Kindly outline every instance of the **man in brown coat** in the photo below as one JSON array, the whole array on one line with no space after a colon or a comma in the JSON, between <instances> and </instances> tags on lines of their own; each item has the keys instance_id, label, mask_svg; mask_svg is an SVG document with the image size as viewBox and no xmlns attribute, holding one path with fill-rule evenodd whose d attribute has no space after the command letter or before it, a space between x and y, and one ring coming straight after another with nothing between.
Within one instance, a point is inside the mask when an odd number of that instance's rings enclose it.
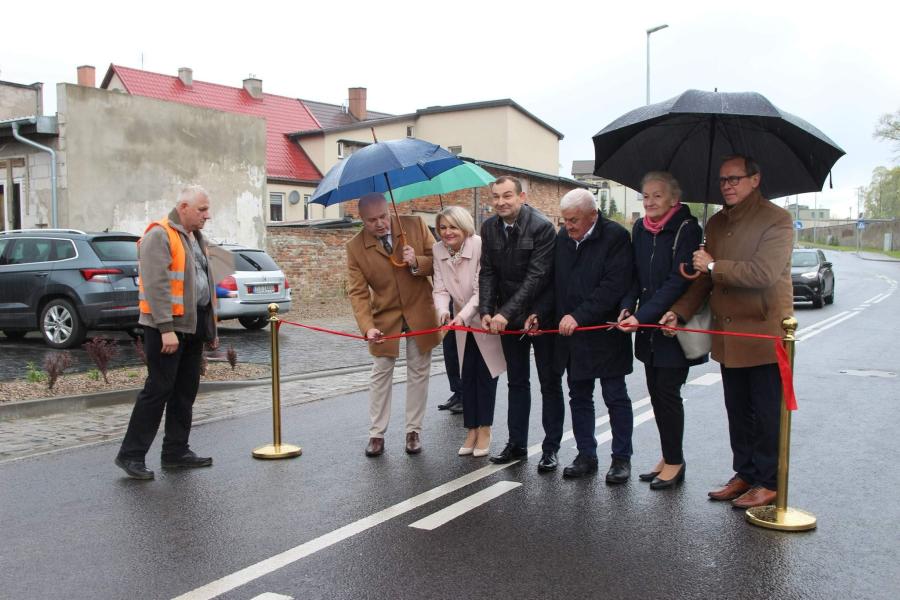
<instances>
[{"instance_id":1,"label":"man in brown coat","mask_svg":"<svg viewBox=\"0 0 900 600\"><path fill-rule=\"evenodd\" d=\"M793 237L792 220L789 212L764 199L759 190L761 175L758 165L749 157L732 156L725 159L720 168L719 184L726 205L723 210L711 217L706 228L706 248L694 252L693 267L703 274L661 319L660 323L671 326L687 320L709 299L714 330L783 336L782 319L793 314L793 296L790 267ZM776 495L777 451L780 422L781 380L772 341L725 336L713 336L712 358L720 362L735 474L725 486L708 493L712 500L730 500L737 509L772 504Z\"/></svg>"},{"instance_id":2,"label":"man in brown coat","mask_svg":"<svg viewBox=\"0 0 900 600\"><path fill-rule=\"evenodd\" d=\"M402 258L406 266L398 267L391 264L394 246L400 242L400 225L395 217L390 216L386 200L382 194L368 194L360 198L358 207L364 228L346 244L348 267L348 293L359 328L369 341L369 348L374 360L370 383L370 439L365 451L367 456L378 456L384 452L384 434L389 423L393 372L400 345L398 340L383 340L382 336L399 334L403 331L430 329L438 326L429 277L433 273L432 250L434 239L427 226L421 218L413 216L400 217L405 235ZM406 453L415 454L421 451L420 437L427 396L432 349L441 341L440 332L406 338L407 378L406 405Z\"/></svg>"}]
</instances>

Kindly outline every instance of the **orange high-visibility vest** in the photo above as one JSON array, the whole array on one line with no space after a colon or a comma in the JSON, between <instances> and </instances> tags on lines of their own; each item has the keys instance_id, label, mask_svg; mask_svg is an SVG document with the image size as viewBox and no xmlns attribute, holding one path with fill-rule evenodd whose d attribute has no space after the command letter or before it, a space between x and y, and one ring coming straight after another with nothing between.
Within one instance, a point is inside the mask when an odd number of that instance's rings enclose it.
<instances>
[{"instance_id":1,"label":"orange high-visibility vest","mask_svg":"<svg viewBox=\"0 0 900 600\"><path fill-rule=\"evenodd\" d=\"M170 225L167 217L147 225L144 235L156 226L164 227L168 235L171 258L167 271L170 286L171 306L172 316L181 316L185 315L184 298L184 283L186 260L185 251L178 232ZM151 314L150 304L146 301L142 279L139 274L139 304L141 313Z\"/></svg>"}]
</instances>

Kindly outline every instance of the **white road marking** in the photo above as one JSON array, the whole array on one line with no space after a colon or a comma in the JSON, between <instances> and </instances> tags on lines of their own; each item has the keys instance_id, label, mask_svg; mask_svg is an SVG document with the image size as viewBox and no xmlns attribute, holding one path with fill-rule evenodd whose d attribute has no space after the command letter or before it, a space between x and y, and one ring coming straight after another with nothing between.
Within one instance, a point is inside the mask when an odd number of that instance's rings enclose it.
<instances>
[{"instance_id":1,"label":"white road marking","mask_svg":"<svg viewBox=\"0 0 900 600\"><path fill-rule=\"evenodd\" d=\"M844 316L850 312L845 310L830 317L819 321L810 325L806 327L800 327L797 335L812 331Z\"/></svg>"},{"instance_id":2,"label":"white road marking","mask_svg":"<svg viewBox=\"0 0 900 600\"><path fill-rule=\"evenodd\" d=\"M713 385L720 382L722 378L721 373L707 373L692 380L687 382L687 385L697 385L708 386Z\"/></svg>"},{"instance_id":3,"label":"white road marking","mask_svg":"<svg viewBox=\"0 0 900 600\"><path fill-rule=\"evenodd\" d=\"M874 302L878 299L882 297L885 293L881 293L865 301L864 300L864 304L868 304Z\"/></svg>"},{"instance_id":4,"label":"white road marking","mask_svg":"<svg viewBox=\"0 0 900 600\"><path fill-rule=\"evenodd\" d=\"M394 518L511 466L519 461L499 465L490 465L427 491L302 544L278 554L177 597L175 600L209 600L268 574L328 547Z\"/></svg>"},{"instance_id":5,"label":"white road marking","mask_svg":"<svg viewBox=\"0 0 900 600\"><path fill-rule=\"evenodd\" d=\"M492 464L432 489L330 532L188 592L177 597L173 600L211 600L216 597L262 577L351 537L482 479L518 463L514 461L506 464ZM650 410L634 418L635 427L652 418L654 412ZM598 436L598 445L612 439L612 432L608 431ZM530 456L541 452L541 444L528 448ZM634 408L644 406L650 402L649 397L632 404ZM571 439L573 435L570 429L563 437Z\"/></svg>"},{"instance_id":6,"label":"white road marking","mask_svg":"<svg viewBox=\"0 0 900 600\"><path fill-rule=\"evenodd\" d=\"M632 409L633 411L650 403L650 397L646 397L632 403ZM528 452L529 456L540 454L542 453L542 444L539 443L529 447ZM597 418L595 421L595 429L601 425L609 421L609 414ZM568 430L562 437L560 443L562 443L574 439L574 434L573 430ZM577 446L571 446L572 449L577 449Z\"/></svg>"},{"instance_id":7,"label":"white road marking","mask_svg":"<svg viewBox=\"0 0 900 600\"><path fill-rule=\"evenodd\" d=\"M522 485L520 482L500 481L491 486L473 494L434 513L409 525L409 527L425 530L433 530L462 515Z\"/></svg>"},{"instance_id":8,"label":"white road marking","mask_svg":"<svg viewBox=\"0 0 900 600\"><path fill-rule=\"evenodd\" d=\"M257 596L250 600L294 600L293 596L289 596L273 593L268 592Z\"/></svg>"},{"instance_id":9,"label":"white road marking","mask_svg":"<svg viewBox=\"0 0 900 600\"><path fill-rule=\"evenodd\" d=\"M843 322L860 314L862 310L854 310L856 311L851 311L841 319L834 321L825 326L808 333L802 333L802 337L798 337L795 343L799 343L808 340L817 335L829 329L838 325Z\"/></svg>"},{"instance_id":10,"label":"white road marking","mask_svg":"<svg viewBox=\"0 0 900 600\"><path fill-rule=\"evenodd\" d=\"M886 293L881 297L877 300L873 301L874 305L875 304L879 303L886 299L890 296L892 292L890 293Z\"/></svg>"}]
</instances>

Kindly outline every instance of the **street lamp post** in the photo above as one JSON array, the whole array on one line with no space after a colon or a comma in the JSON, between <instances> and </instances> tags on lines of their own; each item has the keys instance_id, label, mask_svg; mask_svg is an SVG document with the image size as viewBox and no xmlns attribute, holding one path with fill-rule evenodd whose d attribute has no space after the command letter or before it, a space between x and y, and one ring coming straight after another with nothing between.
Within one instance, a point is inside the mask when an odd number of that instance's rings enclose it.
<instances>
[{"instance_id":1,"label":"street lamp post","mask_svg":"<svg viewBox=\"0 0 900 600\"><path fill-rule=\"evenodd\" d=\"M650 34L668 27L667 23L658 26L650 28L646 30L647 37L646 60L646 104L650 105Z\"/></svg>"}]
</instances>

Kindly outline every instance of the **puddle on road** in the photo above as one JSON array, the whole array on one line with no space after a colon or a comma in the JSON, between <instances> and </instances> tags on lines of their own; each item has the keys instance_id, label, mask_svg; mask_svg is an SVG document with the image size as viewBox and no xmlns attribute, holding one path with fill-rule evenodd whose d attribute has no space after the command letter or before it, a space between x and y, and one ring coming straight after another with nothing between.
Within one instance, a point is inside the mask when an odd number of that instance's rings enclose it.
<instances>
[{"instance_id":1,"label":"puddle on road","mask_svg":"<svg viewBox=\"0 0 900 600\"><path fill-rule=\"evenodd\" d=\"M894 378L898 375L894 372L864 369L859 370L848 369L838 371L842 374L845 374L862 377Z\"/></svg>"}]
</instances>

